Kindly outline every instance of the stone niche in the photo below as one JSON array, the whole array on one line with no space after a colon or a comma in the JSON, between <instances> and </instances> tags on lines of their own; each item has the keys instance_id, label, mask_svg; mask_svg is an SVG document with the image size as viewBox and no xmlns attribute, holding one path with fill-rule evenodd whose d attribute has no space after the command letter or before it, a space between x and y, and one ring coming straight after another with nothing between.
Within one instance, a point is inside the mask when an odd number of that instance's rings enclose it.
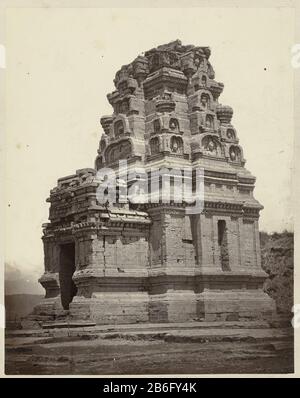
<instances>
[{"instance_id":1,"label":"stone niche","mask_svg":"<svg viewBox=\"0 0 300 398\"><path fill-rule=\"evenodd\" d=\"M150 322L179 322L195 320L238 320L261 319L271 317L275 309L274 301L262 290L266 276L261 267L258 223L261 206L253 195L255 179L245 167L242 148L238 143L237 132L231 123L233 112L231 107L219 103L219 98L224 86L214 80L215 75L209 60L210 48L184 45L177 40L146 52L118 71L114 82L117 90L107 96L114 110L113 115L101 117L101 122L104 132L100 142L94 169L82 169L70 176L61 178L48 199L50 206L49 222L43 226L45 271L39 280L46 292L45 297L30 316L31 321L39 325L46 321L57 321L65 318L107 324ZM167 203L159 199L162 186L158 184L158 199L155 203L148 200L152 196L149 169L156 168L177 169L180 176L185 167L204 169L205 196L202 212L187 212L190 204L172 199ZM99 204L96 193L98 185L96 172L106 167L115 168L118 177L118 161L127 159L130 166L130 172L144 168L146 172L145 182L151 188L139 204L121 200L119 195L113 204ZM120 176L118 188L124 187ZM130 178L129 185L137 180Z\"/></svg>"},{"instance_id":2,"label":"stone niche","mask_svg":"<svg viewBox=\"0 0 300 398\"><path fill-rule=\"evenodd\" d=\"M132 145L130 141L126 140L125 140L120 141L120 142L112 144L108 146L105 152L105 160L107 164L113 163L119 161L117 160L127 159L131 157L132 151Z\"/></svg>"}]
</instances>

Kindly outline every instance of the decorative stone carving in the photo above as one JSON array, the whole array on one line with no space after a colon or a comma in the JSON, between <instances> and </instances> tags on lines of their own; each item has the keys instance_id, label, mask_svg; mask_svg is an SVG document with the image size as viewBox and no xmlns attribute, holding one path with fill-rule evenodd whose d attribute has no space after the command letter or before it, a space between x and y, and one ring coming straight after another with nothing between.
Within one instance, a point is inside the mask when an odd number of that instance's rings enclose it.
<instances>
[{"instance_id":1,"label":"decorative stone carving","mask_svg":"<svg viewBox=\"0 0 300 398\"><path fill-rule=\"evenodd\" d=\"M100 120L100 122L106 135L109 135L110 131L110 127L113 121L113 117L111 116L103 116Z\"/></svg>"},{"instance_id":2,"label":"decorative stone carving","mask_svg":"<svg viewBox=\"0 0 300 398\"><path fill-rule=\"evenodd\" d=\"M203 110L209 109L210 105L210 99L208 94L204 93L203 93L200 100L201 106Z\"/></svg>"},{"instance_id":3,"label":"decorative stone carving","mask_svg":"<svg viewBox=\"0 0 300 398\"><path fill-rule=\"evenodd\" d=\"M119 120L114 123L114 134L115 138L119 138L120 136L124 135L124 125L122 120Z\"/></svg>"},{"instance_id":4,"label":"decorative stone carving","mask_svg":"<svg viewBox=\"0 0 300 398\"><path fill-rule=\"evenodd\" d=\"M211 114L207 114L205 118L205 126L210 129L212 129L214 126L214 119L212 115Z\"/></svg>"},{"instance_id":5,"label":"decorative stone carving","mask_svg":"<svg viewBox=\"0 0 300 398\"><path fill-rule=\"evenodd\" d=\"M172 153L181 154L183 153L183 142L181 138L176 136L171 138L171 149Z\"/></svg>"},{"instance_id":6,"label":"decorative stone carving","mask_svg":"<svg viewBox=\"0 0 300 398\"><path fill-rule=\"evenodd\" d=\"M105 157L106 163L112 163L122 159L127 159L131 156L132 152L132 147L130 142L128 141L122 141L119 143L110 145L105 152Z\"/></svg>"},{"instance_id":7,"label":"decorative stone carving","mask_svg":"<svg viewBox=\"0 0 300 398\"><path fill-rule=\"evenodd\" d=\"M169 98L165 97L165 93L164 96L156 100L156 108L157 112L163 113L166 112L170 112L174 111L176 105L174 101L173 101L170 96Z\"/></svg>"},{"instance_id":8,"label":"decorative stone carving","mask_svg":"<svg viewBox=\"0 0 300 398\"><path fill-rule=\"evenodd\" d=\"M231 140L235 139L235 134L233 129L229 128L228 130L227 128L227 132L226 135L229 140Z\"/></svg>"},{"instance_id":9,"label":"decorative stone carving","mask_svg":"<svg viewBox=\"0 0 300 398\"><path fill-rule=\"evenodd\" d=\"M232 121L231 120L233 113L233 109L229 106L218 105L217 110L216 109L217 116L221 123L222 124L228 124Z\"/></svg>"},{"instance_id":10,"label":"decorative stone carving","mask_svg":"<svg viewBox=\"0 0 300 398\"><path fill-rule=\"evenodd\" d=\"M230 146L229 151L229 156L231 161L236 162L240 162L242 159L241 148L240 150L239 146Z\"/></svg>"},{"instance_id":11,"label":"decorative stone carving","mask_svg":"<svg viewBox=\"0 0 300 398\"><path fill-rule=\"evenodd\" d=\"M216 137L212 136L207 136L202 139L203 154L204 153L212 156L221 157L222 155L222 148L220 143Z\"/></svg>"},{"instance_id":12,"label":"decorative stone carving","mask_svg":"<svg viewBox=\"0 0 300 398\"><path fill-rule=\"evenodd\" d=\"M177 119L175 118L171 118L169 122L169 127L172 132L177 131L179 131L179 124Z\"/></svg>"},{"instance_id":13,"label":"decorative stone carving","mask_svg":"<svg viewBox=\"0 0 300 398\"><path fill-rule=\"evenodd\" d=\"M147 58L142 56L138 56L133 63L133 72L138 84L139 87L141 83L149 73L149 67Z\"/></svg>"},{"instance_id":14,"label":"decorative stone carving","mask_svg":"<svg viewBox=\"0 0 300 398\"><path fill-rule=\"evenodd\" d=\"M127 99L126 99L122 101L117 104L116 109L117 113L126 114L129 112L129 104Z\"/></svg>"},{"instance_id":15,"label":"decorative stone carving","mask_svg":"<svg viewBox=\"0 0 300 398\"><path fill-rule=\"evenodd\" d=\"M221 83L213 81L211 81L210 84L209 89L213 96L214 100L217 100L222 92L224 88L224 85Z\"/></svg>"},{"instance_id":16,"label":"decorative stone carving","mask_svg":"<svg viewBox=\"0 0 300 398\"><path fill-rule=\"evenodd\" d=\"M201 83L203 88L206 88L207 84L207 77L204 75L202 75L201 79Z\"/></svg>"}]
</instances>

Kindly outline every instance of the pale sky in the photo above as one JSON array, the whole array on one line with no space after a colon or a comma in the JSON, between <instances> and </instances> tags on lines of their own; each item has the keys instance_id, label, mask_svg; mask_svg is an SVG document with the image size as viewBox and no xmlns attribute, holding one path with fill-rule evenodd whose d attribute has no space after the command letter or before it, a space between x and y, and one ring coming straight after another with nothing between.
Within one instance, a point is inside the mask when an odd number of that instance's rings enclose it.
<instances>
[{"instance_id":1,"label":"pale sky","mask_svg":"<svg viewBox=\"0 0 300 398\"><path fill-rule=\"evenodd\" d=\"M194 8L186 9L23 9L7 10L6 31L7 55L6 76L6 210L6 261L25 271L43 272L42 224L47 221L49 205L45 201L58 178L73 173L77 169L93 166L100 137L102 132L99 120L102 115L113 113L105 95L114 89L113 78L122 65L129 63L139 54L156 46L179 38L183 43L211 47L211 61L216 73L216 80L224 83L225 87L219 99L221 103L232 106L234 111L232 122L236 129L247 161L246 166L257 178L255 196L266 208L261 212L260 229L268 232L292 229L291 208L291 173L293 150L293 72L290 62L290 53L294 40L294 11L288 8L252 9L229 8L225 9Z\"/></svg>"}]
</instances>

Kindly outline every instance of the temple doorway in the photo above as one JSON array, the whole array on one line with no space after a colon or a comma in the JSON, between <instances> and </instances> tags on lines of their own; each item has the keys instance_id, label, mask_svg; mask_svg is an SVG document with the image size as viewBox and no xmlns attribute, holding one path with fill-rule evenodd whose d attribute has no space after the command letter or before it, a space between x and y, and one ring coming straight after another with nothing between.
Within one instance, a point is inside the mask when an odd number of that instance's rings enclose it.
<instances>
[{"instance_id":1,"label":"temple doorway","mask_svg":"<svg viewBox=\"0 0 300 398\"><path fill-rule=\"evenodd\" d=\"M70 243L60 244L60 256L59 273L59 277L61 296L61 302L64 309L67 310L69 309L69 305L73 298L77 294L77 289L72 279L73 274L75 270L75 243L74 242Z\"/></svg>"},{"instance_id":2,"label":"temple doorway","mask_svg":"<svg viewBox=\"0 0 300 398\"><path fill-rule=\"evenodd\" d=\"M218 241L220 252L220 258L221 266L223 271L230 271L229 261L228 242L227 232L226 221L224 220L219 220L218 223Z\"/></svg>"}]
</instances>

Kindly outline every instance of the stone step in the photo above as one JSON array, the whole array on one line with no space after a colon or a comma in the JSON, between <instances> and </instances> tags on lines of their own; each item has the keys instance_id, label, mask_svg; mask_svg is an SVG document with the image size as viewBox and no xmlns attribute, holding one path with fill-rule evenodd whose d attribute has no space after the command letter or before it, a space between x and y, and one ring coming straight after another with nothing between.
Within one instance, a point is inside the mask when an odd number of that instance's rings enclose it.
<instances>
[{"instance_id":1,"label":"stone step","mask_svg":"<svg viewBox=\"0 0 300 398\"><path fill-rule=\"evenodd\" d=\"M264 340L276 339L274 340L290 338L293 332L293 328L271 328L269 324L261 321L228 322L204 322L176 323L112 325L95 325L95 323L88 321L73 321L70 320L62 322L48 322L43 324L43 328L31 330L6 330L6 338L41 338L69 338L96 339L100 338L109 339L147 340L156 339L162 339L170 342L175 341L182 342L187 341L202 342L209 341L254 340L260 339Z\"/></svg>"},{"instance_id":2,"label":"stone step","mask_svg":"<svg viewBox=\"0 0 300 398\"><path fill-rule=\"evenodd\" d=\"M266 329L270 328L269 322L263 321L198 321L193 322L171 323L149 323L129 324L107 325L97 325L92 328L91 331L107 332L120 331L134 331L143 330L148 331L167 330L202 329L220 328L223 329ZM86 328L85 331L89 331Z\"/></svg>"},{"instance_id":3,"label":"stone step","mask_svg":"<svg viewBox=\"0 0 300 398\"><path fill-rule=\"evenodd\" d=\"M51 329L67 329L72 328L81 329L85 332L89 332L93 333L97 332L101 333L108 332L131 331L155 331L172 330L209 329L213 328L228 329L266 329L270 328L269 323L264 321L210 321L212 322L204 321L200 321L177 323L150 323L130 324L108 325L96 325L94 322L88 321L61 320L63 321L49 321L42 323L42 328L36 329L6 330L6 335L13 336L39 335Z\"/></svg>"},{"instance_id":4,"label":"stone step","mask_svg":"<svg viewBox=\"0 0 300 398\"><path fill-rule=\"evenodd\" d=\"M82 328L75 328L67 329L63 328L61 329L43 329L44 335L30 334L29 333L25 336L18 335L6 337L7 346L12 348L16 345L27 346L35 345L72 342L76 341L80 344L81 341L92 340L97 340L114 341L119 340L138 341L146 341L159 340L168 343L195 343L204 344L212 342L237 342L258 343L256 342L266 343L271 351L285 350L289 346L293 345L293 328L283 329L223 329L219 328L203 329L187 329L181 330L175 329L163 330L157 329L156 331L146 330L134 330L136 331L123 330L118 332L100 331L93 331L87 332Z\"/></svg>"},{"instance_id":5,"label":"stone step","mask_svg":"<svg viewBox=\"0 0 300 398\"><path fill-rule=\"evenodd\" d=\"M52 329L71 328L77 328L92 327L96 326L96 323L95 322L91 322L77 321L79 322L71 321L64 321L60 322L49 322L42 324L42 328L45 329Z\"/></svg>"}]
</instances>

